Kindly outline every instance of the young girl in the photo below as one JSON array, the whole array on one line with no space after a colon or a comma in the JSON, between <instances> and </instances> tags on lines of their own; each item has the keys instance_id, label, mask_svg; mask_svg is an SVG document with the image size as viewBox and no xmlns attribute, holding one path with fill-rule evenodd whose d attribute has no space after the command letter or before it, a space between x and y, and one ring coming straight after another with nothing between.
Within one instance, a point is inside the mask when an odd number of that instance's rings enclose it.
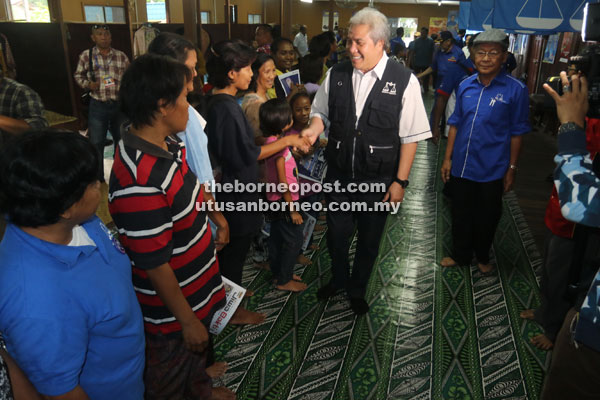
<instances>
[{"instance_id":1,"label":"young girl","mask_svg":"<svg viewBox=\"0 0 600 400\"><path fill-rule=\"evenodd\" d=\"M294 95L289 102L292 110L293 124L291 129L286 132L286 135L299 134L302 130L308 126L311 107L311 96L305 92L301 92ZM326 147L326 140L324 139L315 142L308 152L303 152L298 150L293 153L297 163L302 163L306 160L311 160L315 151L320 147ZM300 203L316 203L320 201L322 197L321 193L305 192L300 199ZM298 262L304 265L312 264L312 261L301 253L298 258ZM314 228L313 232L319 232L325 229L324 225L316 224ZM301 186L303 182L311 184L315 182L300 177L299 179ZM319 218L319 213L311 210L307 213L315 218ZM311 249L319 248L315 245L311 245Z\"/></svg>"},{"instance_id":2,"label":"young girl","mask_svg":"<svg viewBox=\"0 0 600 400\"><path fill-rule=\"evenodd\" d=\"M281 212L272 212L271 228L269 240L269 248L270 268L276 280L276 288L280 290L299 292L305 290L307 285L300 281L300 277L293 275L293 268L303 241L302 216L296 209L299 196L298 191L290 191L289 186L293 184L297 188L297 169L295 161L289 149L287 148L266 159L266 177L267 183L286 184L288 189L283 193L276 191L267 191L266 196L270 202L281 202ZM271 99L260 106L259 114L261 131L266 138L266 145L282 137L284 132L292 126L292 115L290 107L285 99Z\"/></svg>"}]
</instances>

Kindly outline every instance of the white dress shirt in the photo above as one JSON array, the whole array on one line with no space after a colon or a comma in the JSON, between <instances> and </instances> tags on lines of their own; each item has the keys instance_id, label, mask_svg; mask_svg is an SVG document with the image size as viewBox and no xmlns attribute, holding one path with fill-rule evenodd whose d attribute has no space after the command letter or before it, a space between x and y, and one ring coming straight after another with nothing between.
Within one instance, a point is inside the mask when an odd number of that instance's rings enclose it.
<instances>
[{"instance_id":1,"label":"white dress shirt","mask_svg":"<svg viewBox=\"0 0 600 400\"><path fill-rule=\"evenodd\" d=\"M427 139L432 136L428 119L421 95L420 81L412 73L402 98L402 110L399 117L399 134L401 143L411 143ZM353 69L352 78L354 97L356 108L356 117L357 125L368 96L376 81L382 78L388 61L388 56L383 52L382 57L376 66L370 71L363 73L355 68ZM328 105L330 69L327 73L326 77L316 94L312 104L311 117L315 116L321 118L326 127L329 127L328 113L329 113Z\"/></svg>"}]
</instances>

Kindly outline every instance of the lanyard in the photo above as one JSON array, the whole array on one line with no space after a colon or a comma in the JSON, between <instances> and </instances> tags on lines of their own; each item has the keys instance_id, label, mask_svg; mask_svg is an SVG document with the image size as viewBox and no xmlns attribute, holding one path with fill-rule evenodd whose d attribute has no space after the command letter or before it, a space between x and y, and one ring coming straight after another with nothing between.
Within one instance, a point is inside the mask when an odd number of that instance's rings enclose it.
<instances>
[{"instance_id":1,"label":"lanyard","mask_svg":"<svg viewBox=\"0 0 600 400\"><path fill-rule=\"evenodd\" d=\"M101 65L98 60L97 54L95 54L94 56L95 62L96 60L96 65L98 65L98 69L99 69L101 73L103 69L108 74L110 63L111 65L112 59L111 57L110 59L106 65L107 66L101 66ZM104 62L104 57L103 60Z\"/></svg>"}]
</instances>

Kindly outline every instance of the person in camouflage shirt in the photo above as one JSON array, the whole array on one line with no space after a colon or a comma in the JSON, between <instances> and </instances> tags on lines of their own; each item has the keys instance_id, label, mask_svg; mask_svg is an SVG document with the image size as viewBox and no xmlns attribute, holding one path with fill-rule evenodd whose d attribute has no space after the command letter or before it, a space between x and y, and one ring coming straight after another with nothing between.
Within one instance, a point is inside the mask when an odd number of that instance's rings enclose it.
<instances>
[{"instance_id":1,"label":"person in camouflage shirt","mask_svg":"<svg viewBox=\"0 0 600 400\"><path fill-rule=\"evenodd\" d=\"M588 91L586 78L573 76L570 83L565 72L561 72L564 95L560 96L545 83L544 87L557 103L557 114L562 124L559 129L558 140L558 155L554 158L558 166L554 173L554 182L557 190L563 216L569 220L594 228L600 228L600 180L594 169L594 165L586 149L586 141L584 127L588 106ZM600 270L598 270L582 304L578 304L568 312L562 327L557 337L551 366L548 371L541 399L561 399L570 398L585 399L600 398L600 370L598 366L600 362ZM596 240L591 251L593 260L599 260L600 247Z\"/></svg>"}]
</instances>

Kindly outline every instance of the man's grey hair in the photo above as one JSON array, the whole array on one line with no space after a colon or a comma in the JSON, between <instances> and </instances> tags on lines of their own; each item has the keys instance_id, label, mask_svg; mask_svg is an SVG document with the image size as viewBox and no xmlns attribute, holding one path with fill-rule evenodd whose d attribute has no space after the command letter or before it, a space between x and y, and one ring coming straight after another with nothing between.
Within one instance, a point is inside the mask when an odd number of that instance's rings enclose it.
<instances>
[{"instance_id":1,"label":"man's grey hair","mask_svg":"<svg viewBox=\"0 0 600 400\"><path fill-rule=\"evenodd\" d=\"M384 44L384 48L387 48L389 44L390 30L387 18L382 12L370 7L365 7L352 16L350 20L348 29L352 29L355 25L368 25L370 29L369 35L375 44L380 40L383 40Z\"/></svg>"}]
</instances>

